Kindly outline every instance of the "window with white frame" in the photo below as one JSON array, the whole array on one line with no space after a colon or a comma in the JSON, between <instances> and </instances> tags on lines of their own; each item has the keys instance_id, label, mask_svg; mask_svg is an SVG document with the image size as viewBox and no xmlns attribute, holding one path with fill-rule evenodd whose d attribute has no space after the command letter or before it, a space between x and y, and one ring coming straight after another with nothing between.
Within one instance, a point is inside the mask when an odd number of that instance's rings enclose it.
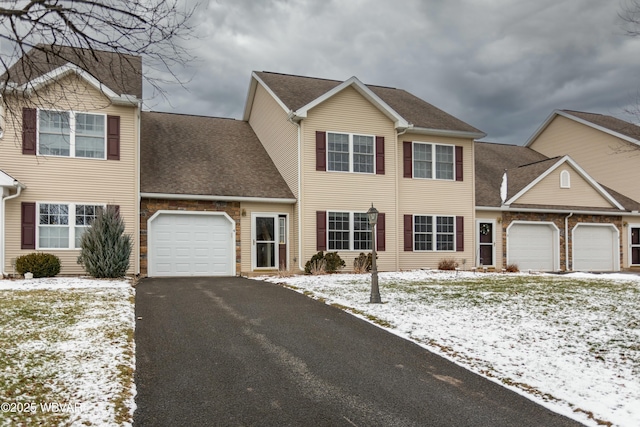
<instances>
[{"instance_id":1,"label":"window with white frame","mask_svg":"<svg viewBox=\"0 0 640 427\"><path fill-rule=\"evenodd\" d=\"M455 217L451 216L439 216L415 215L413 219L414 223L414 231L413 238L415 251L455 251Z\"/></svg>"},{"instance_id":2,"label":"window with white frame","mask_svg":"<svg viewBox=\"0 0 640 427\"><path fill-rule=\"evenodd\" d=\"M565 170L562 170L560 174L560 187L563 188L569 188L571 187L570 182L570 175L569 171Z\"/></svg>"},{"instance_id":3,"label":"window with white frame","mask_svg":"<svg viewBox=\"0 0 640 427\"><path fill-rule=\"evenodd\" d=\"M372 246L371 226L368 221L367 213L349 212L328 212L328 225L327 229L328 235L328 250L370 250Z\"/></svg>"},{"instance_id":4,"label":"window with white frame","mask_svg":"<svg viewBox=\"0 0 640 427\"><path fill-rule=\"evenodd\" d=\"M38 220L38 249L76 249L80 248L80 244L82 235L93 222L101 209L104 209L104 205L64 203L40 203L38 210L39 215Z\"/></svg>"},{"instance_id":5,"label":"window with white frame","mask_svg":"<svg viewBox=\"0 0 640 427\"><path fill-rule=\"evenodd\" d=\"M413 142L413 178L420 178L450 180L454 180L454 146L427 143Z\"/></svg>"},{"instance_id":6,"label":"window with white frame","mask_svg":"<svg viewBox=\"0 0 640 427\"><path fill-rule=\"evenodd\" d=\"M332 171L352 172L361 173L375 173L375 140L373 136L327 132L327 170Z\"/></svg>"},{"instance_id":7,"label":"window with white frame","mask_svg":"<svg viewBox=\"0 0 640 427\"><path fill-rule=\"evenodd\" d=\"M84 113L69 111L38 110L38 154L43 155L72 157L105 159L106 150L106 116L102 114Z\"/></svg>"}]
</instances>

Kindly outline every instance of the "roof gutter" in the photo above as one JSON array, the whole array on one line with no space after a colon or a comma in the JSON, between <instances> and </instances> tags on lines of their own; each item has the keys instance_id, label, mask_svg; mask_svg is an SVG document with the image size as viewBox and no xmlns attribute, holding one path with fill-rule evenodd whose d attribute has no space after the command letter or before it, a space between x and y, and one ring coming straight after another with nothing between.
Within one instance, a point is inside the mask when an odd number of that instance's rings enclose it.
<instances>
[{"instance_id":1,"label":"roof gutter","mask_svg":"<svg viewBox=\"0 0 640 427\"><path fill-rule=\"evenodd\" d=\"M437 129L418 127L413 127L411 130L412 133L435 136L454 137L469 139L480 139L486 137L487 133L479 132L458 131L450 130Z\"/></svg>"},{"instance_id":2,"label":"roof gutter","mask_svg":"<svg viewBox=\"0 0 640 427\"><path fill-rule=\"evenodd\" d=\"M526 208L513 208L509 206L496 207L476 206L475 209L479 211L498 212L521 212L544 213L566 214L571 213L583 215L598 215L621 216L640 216L640 212L636 211L621 211L617 212L609 211L594 211L586 210L564 209L548 209Z\"/></svg>"},{"instance_id":3,"label":"roof gutter","mask_svg":"<svg viewBox=\"0 0 640 427\"><path fill-rule=\"evenodd\" d=\"M276 198L258 197L236 196L208 195L164 193L158 193L140 192L140 198L162 199L179 200L192 200L215 201L240 202L257 202L268 203L291 204L297 203L295 198Z\"/></svg>"}]
</instances>

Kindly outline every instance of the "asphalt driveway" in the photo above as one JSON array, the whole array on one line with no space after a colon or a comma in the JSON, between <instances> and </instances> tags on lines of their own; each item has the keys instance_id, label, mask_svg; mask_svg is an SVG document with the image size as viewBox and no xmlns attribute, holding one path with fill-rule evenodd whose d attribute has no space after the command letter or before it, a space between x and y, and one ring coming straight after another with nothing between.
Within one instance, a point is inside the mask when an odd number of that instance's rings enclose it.
<instances>
[{"instance_id":1,"label":"asphalt driveway","mask_svg":"<svg viewBox=\"0 0 640 427\"><path fill-rule=\"evenodd\" d=\"M143 279L136 288L136 363L137 409L134 415L134 426L500 426L574 426L580 424L551 412L523 397L464 369L414 344L332 307L276 285L240 278L174 278L170 279Z\"/></svg>"}]
</instances>

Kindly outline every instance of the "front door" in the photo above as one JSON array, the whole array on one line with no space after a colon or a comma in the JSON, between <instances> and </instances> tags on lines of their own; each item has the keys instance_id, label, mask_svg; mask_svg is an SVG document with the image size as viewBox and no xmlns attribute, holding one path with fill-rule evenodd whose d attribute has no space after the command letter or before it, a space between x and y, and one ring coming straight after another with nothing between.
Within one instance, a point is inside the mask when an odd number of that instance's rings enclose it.
<instances>
[{"instance_id":1,"label":"front door","mask_svg":"<svg viewBox=\"0 0 640 427\"><path fill-rule=\"evenodd\" d=\"M640 265L640 227L631 227L631 234L630 238L631 244L631 265Z\"/></svg>"},{"instance_id":2,"label":"front door","mask_svg":"<svg viewBox=\"0 0 640 427\"><path fill-rule=\"evenodd\" d=\"M252 258L253 268L258 269L287 269L286 242L286 215L271 214L267 213L265 214L252 214Z\"/></svg>"},{"instance_id":3,"label":"front door","mask_svg":"<svg viewBox=\"0 0 640 427\"><path fill-rule=\"evenodd\" d=\"M491 221L478 221L478 240L479 244L478 253L478 265L483 266L494 266L494 223Z\"/></svg>"}]
</instances>

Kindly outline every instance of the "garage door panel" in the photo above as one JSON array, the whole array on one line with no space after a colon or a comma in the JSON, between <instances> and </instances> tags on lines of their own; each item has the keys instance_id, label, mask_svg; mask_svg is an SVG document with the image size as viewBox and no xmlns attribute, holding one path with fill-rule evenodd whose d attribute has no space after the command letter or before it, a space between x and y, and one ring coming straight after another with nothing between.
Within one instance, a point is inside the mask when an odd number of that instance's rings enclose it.
<instances>
[{"instance_id":1,"label":"garage door panel","mask_svg":"<svg viewBox=\"0 0 640 427\"><path fill-rule=\"evenodd\" d=\"M233 275L233 258L231 250L235 247L232 241L232 234L233 225L226 217L219 215L181 214L161 213L150 224L149 230L150 238L150 250L149 269L150 275L161 276L182 276Z\"/></svg>"},{"instance_id":2,"label":"garage door panel","mask_svg":"<svg viewBox=\"0 0 640 427\"><path fill-rule=\"evenodd\" d=\"M578 225L573 232L573 270L578 271L612 271L617 270L616 260L617 246L617 234L614 228L606 225Z\"/></svg>"},{"instance_id":3,"label":"garage door panel","mask_svg":"<svg viewBox=\"0 0 640 427\"><path fill-rule=\"evenodd\" d=\"M547 224L514 224L509 228L508 241L508 263L517 264L520 270L528 270L551 271L555 270L555 260L556 234L554 228Z\"/></svg>"}]
</instances>

